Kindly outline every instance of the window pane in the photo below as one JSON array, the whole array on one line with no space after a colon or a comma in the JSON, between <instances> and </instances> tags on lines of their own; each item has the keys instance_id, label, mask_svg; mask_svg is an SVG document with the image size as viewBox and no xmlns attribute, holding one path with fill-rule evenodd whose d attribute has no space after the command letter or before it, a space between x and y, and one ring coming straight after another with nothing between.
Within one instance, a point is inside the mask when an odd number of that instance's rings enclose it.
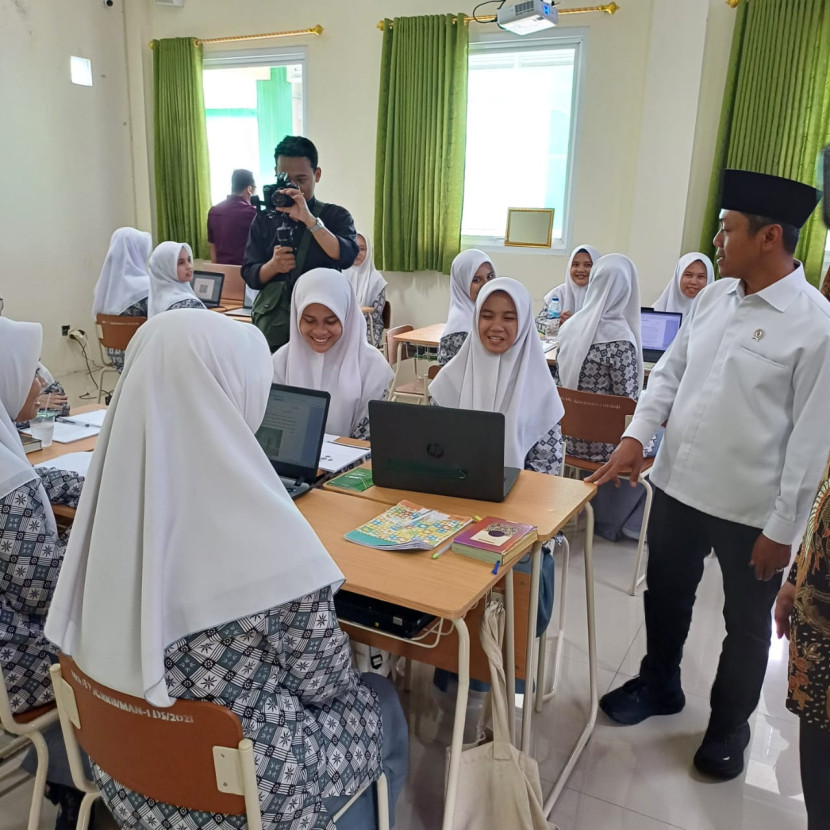
<instances>
[{"instance_id":1,"label":"window pane","mask_svg":"<svg viewBox=\"0 0 830 830\"><path fill-rule=\"evenodd\" d=\"M250 169L254 174L260 193L263 184L272 183L275 177L273 152L276 145L286 134L303 134L302 115L302 63L281 66L262 65L230 68L205 68L203 77L211 182L211 199L214 204L222 200L229 193L232 170L239 168Z\"/></svg>"},{"instance_id":2,"label":"window pane","mask_svg":"<svg viewBox=\"0 0 830 830\"><path fill-rule=\"evenodd\" d=\"M574 74L575 46L550 49L474 52L469 57L468 113L465 188L462 233L471 236L504 236L508 207L554 208L554 238L562 238L567 181Z\"/></svg>"}]
</instances>

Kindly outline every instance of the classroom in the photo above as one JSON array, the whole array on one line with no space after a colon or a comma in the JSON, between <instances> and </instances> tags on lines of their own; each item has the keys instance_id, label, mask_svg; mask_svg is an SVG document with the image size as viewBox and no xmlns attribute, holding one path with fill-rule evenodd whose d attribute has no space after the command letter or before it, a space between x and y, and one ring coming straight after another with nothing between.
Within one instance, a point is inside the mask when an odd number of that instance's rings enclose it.
<instances>
[{"instance_id":1,"label":"classroom","mask_svg":"<svg viewBox=\"0 0 830 830\"><path fill-rule=\"evenodd\" d=\"M529 828L533 830L830 830L830 434L830 3L825 0L492 0L459 7L432 0L281 0L0 0L0 155L7 196L0 213L6 263L0 288L0 830L218 830L223 827L282 830Z\"/></svg>"}]
</instances>

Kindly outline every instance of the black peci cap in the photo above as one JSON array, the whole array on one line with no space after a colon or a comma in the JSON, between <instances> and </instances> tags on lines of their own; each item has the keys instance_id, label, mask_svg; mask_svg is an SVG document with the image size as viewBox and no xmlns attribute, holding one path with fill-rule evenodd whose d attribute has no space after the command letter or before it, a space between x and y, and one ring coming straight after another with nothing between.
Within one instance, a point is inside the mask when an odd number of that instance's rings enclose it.
<instances>
[{"instance_id":1,"label":"black peci cap","mask_svg":"<svg viewBox=\"0 0 830 830\"><path fill-rule=\"evenodd\" d=\"M721 205L722 209L767 217L781 223L788 224L800 229L806 222L821 199L821 191L809 185L782 177L741 170L727 169L723 171Z\"/></svg>"}]
</instances>

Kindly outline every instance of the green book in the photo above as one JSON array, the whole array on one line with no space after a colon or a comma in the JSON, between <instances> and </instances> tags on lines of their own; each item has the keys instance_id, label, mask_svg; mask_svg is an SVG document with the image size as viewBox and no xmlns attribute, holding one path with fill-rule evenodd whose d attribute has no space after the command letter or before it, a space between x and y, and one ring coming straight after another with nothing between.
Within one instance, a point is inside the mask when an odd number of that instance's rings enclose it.
<instances>
[{"instance_id":1,"label":"green book","mask_svg":"<svg viewBox=\"0 0 830 830\"><path fill-rule=\"evenodd\" d=\"M371 469L359 467L348 471L332 479L328 483L328 487L335 487L349 491L364 492L373 486L372 474Z\"/></svg>"}]
</instances>

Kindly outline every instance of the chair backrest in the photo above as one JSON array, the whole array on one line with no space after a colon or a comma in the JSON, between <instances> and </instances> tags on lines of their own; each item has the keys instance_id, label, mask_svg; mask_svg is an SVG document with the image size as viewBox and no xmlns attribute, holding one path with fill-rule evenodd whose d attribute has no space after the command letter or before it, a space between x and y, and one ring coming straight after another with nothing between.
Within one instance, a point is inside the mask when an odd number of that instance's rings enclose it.
<instances>
[{"instance_id":1,"label":"chair backrest","mask_svg":"<svg viewBox=\"0 0 830 830\"><path fill-rule=\"evenodd\" d=\"M387 358L391 366L395 366L398 360L398 344L394 339L396 335L403 334L414 330L414 327L410 325L402 325L386 330ZM411 356L409 344L404 344L401 353L401 360L406 360Z\"/></svg>"},{"instance_id":2,"label":"chair backrest","mask_svg":"<svg viewBox=\"0 0 830 830\"><path fill-rule=\"evenodd\" d=\"M199 269L207 271L220 272L225 275L225 279L223 283L221 299L225 300L244 301L245 295L245 283L241 273L241 266L229 264L206 263Z\"/></svg>"},{"instance_id":3,"label":"chair backrest","mask_svg":"<svg viewBox=\"0 0 830 830\"><path fill-rule=\"evenodd\" d=\"M125 350L138 328L146 322L148 318L98 314L96 318L99 341L103 347L118 350Z\"/></svg>"},{"instance_id":4,"label":"chair backrest","mask_svg":"<svg viewBox=\"0 0 830 830\"><path fill-rule=\"evenodd\" d=\"M77 742L103 771L133 791L152 799L196 811L236 815L245 814L245 799L240 795L220 791L214 748L226 748L232 757L243 738L240 719L227 708L207 701L176 701L171 708L156 708L145 700L120 693L99 683L86 675L69 656L59 656L60 674L53 667L53 680L61 706L69 713Z\"/></svg>"},{"instance_id":5,"label":"chair backrest","mask_svg":"<svg viewBox=\"0 0 830 830\"><path fill-rule=\"evenodd\" d=\"M382 312L382 323L384 329L389 329L391 322L391 305L389 301L385 301L384 306Z\"/></svg>"},{"instance_id":6,"label":"chair backrest","mask_svg":"<svg viewBox=\"0 0 830 830\"><path fill-rule=\"evenodd\" d=\"M626 427L626 417L635 413L636 401L624 396L606 395L560 388L559 392L565 411L561 423L562 433L574 439L592 442L618 444Z\"/></svg>"},{"instance_id":7,"label":"chair backrest","mask_svg":"<svg viewBox=\"0 0 830 830\"><path fill-rule=\"evenodd\" d=\"M442 366L437 364L433 364L428 367L427 373L427 377L429 380L433 380L441 370Z\"/></svg>"}]
</instances>

